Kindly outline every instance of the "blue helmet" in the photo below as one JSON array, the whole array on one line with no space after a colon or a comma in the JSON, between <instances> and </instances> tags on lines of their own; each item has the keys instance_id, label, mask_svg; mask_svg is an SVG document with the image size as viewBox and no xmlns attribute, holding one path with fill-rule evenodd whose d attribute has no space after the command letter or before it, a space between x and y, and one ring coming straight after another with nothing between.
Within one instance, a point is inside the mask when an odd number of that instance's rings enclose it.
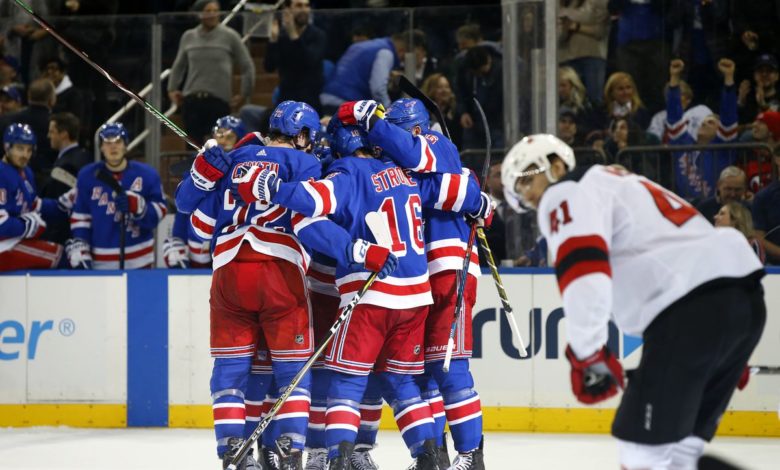
<instances>
[{"instance_id":1,"label":"blue helmet","mask_svg":"<svg viewBox=\"0 0 780 470\"><path fill-rule=\"evenodd\" d=\"M242 120L233 116L228 115L220 118L216 122L212 133L216 133L218 129L227 129L234 133L239 141L247 132Z\"/></svg>"},{"instance_id":2,"label":"blue helmet","mask_svg":"<svg viewBox=\"0 0 780 470\"><path fill-rule=\"evenodd\" d=\"M37 142L36 136L28 124L18 123L13 123L6 128L3 135L4 148L7 150L11 146L15 144L23 144L35 146Z\"/></svg>"},{"instance_id":3,"label":"blue helmet","mask_svg":"<svg viewBox=\"0 0 780 470\"><path fill-rule=\"evenodd\" d=\"M420 126L422 130L428 129L430 122L430 117L428 111L420 100L409 98L402 98L393 102L385 114L385 120L402 128L409 131L415 126Z\"/></svg>"},{"instance_id":4,"label":"blue helmet","mask_svg":"<svg viewBox=\"0 0 780 470\"><path fill-rule=\"evenodd\" d=\"M318 139L320 124L320 117L316 110L306 103L288 100L281 103L276 107L271 116L269 122L269 130L278 130L281 134L293 137L297 135L305 128L309 129L310 133L310 139L314 144Z\"/></svg>"},{"instance_id":5,"label":"blue helmet","mask_svg":"<svg viewBox=\"0 0 780 470\"><path fill-rule=\"evenodd\" d=\"M118 121L114 123L107 123L102 125L99 130L99 137L101 143L107 140L113 141L120 136L127 146L129 139L129 134L124 125Z\"/></svg>"},{"instance_id":6,"label":"blue helmet","mask_svg":"<svg viewBox=\"0 0 780 470\"><path fill-rule=\"evenodd\" d=\"M355 151L362 148L371 150L374 146L369 142L367 133L362 127L356 126L343 126L338 119L334 117L330 120L327 130L331 148L338 156L343 157L354 155Z\"/></svg>"}]
</instances>

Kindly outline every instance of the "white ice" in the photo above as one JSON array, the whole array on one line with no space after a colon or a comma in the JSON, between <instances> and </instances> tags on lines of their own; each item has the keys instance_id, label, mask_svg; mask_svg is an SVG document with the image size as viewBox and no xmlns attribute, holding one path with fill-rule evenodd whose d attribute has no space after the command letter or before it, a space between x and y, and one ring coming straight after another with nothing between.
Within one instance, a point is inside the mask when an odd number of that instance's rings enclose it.
<instances>
[{"instance_id":1,"label":"white ice","mask_svg":"<svg viewBox=\"0 0 780 470\"><path fill-rule=\"evenodd\" d=\"M77 469L127 470L135 469L219 470L221 466L214 453L214 441L212 431L199 429L82 429L62 428L0 428L0 469L28 470ZM485 460L487 469L584 470L617 470L616 443L607 435L488 433L485 438ZM737 463L746 470L771 470L780 468L780 438L717 438L708 448L707 452ZM397 432L382 431L378 439L379 447L373 451L375 458L383 470L403 470L411 461Z\"/></svg>"}]
</instances>

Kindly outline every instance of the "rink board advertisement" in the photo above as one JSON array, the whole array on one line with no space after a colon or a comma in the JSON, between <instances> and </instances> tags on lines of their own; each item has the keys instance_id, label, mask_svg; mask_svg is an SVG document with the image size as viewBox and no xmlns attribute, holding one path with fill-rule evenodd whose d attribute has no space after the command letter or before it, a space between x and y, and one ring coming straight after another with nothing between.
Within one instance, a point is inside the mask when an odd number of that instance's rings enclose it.
<instances>
[{"instance_id":1,"label":"rink board advertisement","mask_svg":"<svg viewBox=\"0 0 780 470\"><path fill-rule=\"evenodd\" d=\"M136 426L211 427L209 333L209 272L156 270L94 275L51 272L25 273L0 276L0 409L0 426L55 425L123 427ZM478 300L473 312L474 356L471 367L483 403L485 428L494 430L560 432L608 432L617 398L589 408L579 404L571 394L568 363L563 356L566 324L554 275L550 270L507 269L502 276L529 354L522 359L490 276L482 275L478 285ZM734 435L780 436L778 409L780 401L780 376L754 376L746 391L736 392L719 432ZM780 270L773 270L764 280L769 315L764 335L750 363L778 366L780 351ZM641 340L621 334L613 324L608 327L610 347L617 352L625 368L636 367L641 356ZM393 426L390 413L383 414L383 425Z\"/></svg>"}]
</instances>

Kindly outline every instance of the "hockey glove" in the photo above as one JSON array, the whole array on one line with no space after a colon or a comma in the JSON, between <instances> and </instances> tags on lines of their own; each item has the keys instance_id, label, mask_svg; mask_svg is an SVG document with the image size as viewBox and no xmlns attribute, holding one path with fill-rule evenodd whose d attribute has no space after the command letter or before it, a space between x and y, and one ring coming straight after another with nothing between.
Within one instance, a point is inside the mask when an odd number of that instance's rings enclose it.
<instances>
[{"instance_id":1,"label":"hockey glove","mask_svg":"<svg viewBox=\"0 0 780 470\"><path fill-rule=\"evenodd\" d=\"M265 145L265 141L264 138L260 132L249 132L242 138L233 146L233 150L240 148L247 145Z\"/></svg>"},{"instance_id":2,"label":"hockey glove","mask_svg":"<svg viewBox=\"0 0 780 470\"><path fill-rule=\"evenodd\" d=\"M367 131L370 129L371 122L371 118L375 116L379 119L384 119L384 107L373 100L362 100L358 101L351 101L343 103L339 108L337 114L339 121L346 125L358 125L362 127Z\"/></svg>"},{"instance_id":3,"label":"hockey glove","mask_svg":"<svg viewBox=\"0 0 780 470\"><path fill-rule=\"evenodd\" d=\"M215 189L216 182L221 179L230 167L230 161L224 151L217 143L215 139L209 139L201 149L192 166L190 172L193 181L196 187L204 191L211 191Z\"/></svg>"},{"instance_id":4,"label":"hockey glove","mask_svg":"<svg viewBox=\"0 0 780 470\"><path fill-rule=\"evenodd\" d=\"M577 358L570 346L566 347L566 356L571 365L571 380L573 393L580 402L587 404L594 404L607 399L617 394L619 388L624 388L623 370L621 364L605 346L601 349L587 358L581 360Z\"/></svg>"},{"instance_id":5,"label":"hockey glove","mask_svg":"<svg viewBox=\"0 0 780 470\"><path fill-rule=\"evenodd\" d=\"M480 206L478 210L474 212L466 214L468 218L475 222L482 227L489 228L492 223L492 219L494 214L495 203L489 195L481 191L480 196Z\"/></svg>"},{"instance_id":6,"label":"hockey glove","mask_svg":"<svg viewBox=\"0 0 780 470\"><path fill-rule=\"evenodd\" d=\"M361 239L356 239L347 247L347 255L350 268L364 268L370 271L378 272L378 278L383 279L390 274L396 269L398 262L397 257L390 252L387 248L371 243Z\"/></svg>"},{"instance_id":7,"label":"hockey glove","mask_svg":"<svg viewBox=\"0 0 780 470\"><path fill-rule=\"evenodd\" d=\"M258 201L271 202L277 191L281 182L276 172L269 169L262 169L256 165L248 169L244 174L233 178L231 182L231 193L234 199L240 204L249 204Z\"/></svg>"},{"instance_id":8,"label":"hockey glove","mask_svg":"<svg viewBox=\"0 0 780 470\"><path fill-rule=\"evenodd\" d=\"M751 374L751 368L747 364L744 368L737 384L737 389L741 391L745 389L749 382Z\"/></svg>"},{"instance_id":9,"label":"hockey glove","mask_svg":"<svg viewBox=\"0 0 780 470\"><path fill-rule=\"evenodd\" d=\"M89 244L84 240L75 238L77 239L69 239L65 245L65 249L71 268L76 269L92 269L92 261Z\"/></svg>"},{"instance_id":10,"label":"hockey glove","mask_svg":"<svg viewBox=\"0 0 780 470\"><path fill-rule=\"evenodd\" d=\"M21 238L30 239L38 238L45 230L47 225L38 212L28 212L20 215L19 218L25 223L25 228Z\"/></svg>"},{"instance_id":11,"label":"hockey glove","mask_svg":"<svg viewBox=\"0 0 780 470\"><path fill-rule=\"evenodd\" d=\"M130 215L132 218L137 219L141 218L145 215L146 209L146 202L144 197L137 193L132 191L127 191L125 194L117 196L115 203L119 211Z\"/></svg>"},{"instance_id":12,"label":"hockey glove","mask_svg":"<svg viewBox=\"0 0 780 470\"><path fill-rule=\"evenodd\" d=\"M59 210L67 214L70 214L72 210L75 203L76 195L76 188L71 188L70 190L64 193L58 197L57 202L57 206Z\"/></svg>"},{"instance_id":13,"label":"hockey glove","mask_svg":"<svg viewBox=\"0 0 780 470\"><path fill-rule=\"evenodd\" d=\"M188 247L187 246L182 239L175 237L169 237L164 240L163 247L163 252L165 263L168 268L178 268L185 269L189 267Z\"/></svg>"}]
</instances>

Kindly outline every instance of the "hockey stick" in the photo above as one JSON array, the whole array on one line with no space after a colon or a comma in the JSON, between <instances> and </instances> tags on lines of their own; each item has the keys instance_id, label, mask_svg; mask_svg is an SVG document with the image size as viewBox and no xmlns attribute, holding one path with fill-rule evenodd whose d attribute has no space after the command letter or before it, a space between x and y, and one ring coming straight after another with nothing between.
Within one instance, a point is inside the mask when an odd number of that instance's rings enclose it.
<instances>
[{"instance_id":1,"label":"hockey stick","mask_svg":"<svg viewBox=\"0 0 780 470\"><path fill-rule=\"evenodd\" d=\"M399 79L399 86L400 90L408 95L412 98L420 100L429 111L434 113L437 120L441 126L444 134L450 141L451 139L450 133L448 129L442 112L438 105L430 98L426 95L404 75L401 75Z\"/></svg>"},{"instance_id":2,"label":"hockey stick","mask_svg":"<svg viewBox=\"0 0 780 470\"><path fill-rule=\"evenodd\" d=\"M751 375L780 375L780 366L758 366L754 365L749 367Z\"/></svg>"},{"instance_id":3,"label":"hockey stick","mask_svg":"<svg viewBox=\"0 0 780 470\"><path fill-rule=\"evenodd\" d=\"M114 193L114 199L125 194L124 190L116 179L100 166L95 172L95 177L100 181L109 186ZM125 238L127 226L127 214L122 212L120 223L119 244L119 269L123 271L125 262L125 246L126 242Z\"/></svg>"},{"instance_id":4,"label":"hockey stick","mask_svg":"<svg viewBox=\"0 0 780 470\"><path fill-rule=\"evenodd\" d=\"M340 326L345 322L361 299L365 294L377 278L378 272L372 272L366 281L349 303L343 310L322 341L320 345L295 376L287 387L268 412L266 416L259 422L257 427L241 446L227 468L229 470L236 470L238 466L267 427L300 382L304 376L310 369L316 360L320 357L335 335Z\"/></svg>"},{"instance_id":5,"label":"hockey stick","mask_svg":"<svg viewBox=\"0 0 780 470\"><path fill-rule=\"evenodd\" d=\"M15 3L24 10L45 30L65 46L105 77L117 87L135 101L142 106L188 144L196 150L201 149L189 137L186 132L181 129L161 112L110 74L99 65L94 62L83 52L78 49L56 32L53 27L39 16L26 4L20 0L14 0Z\"/></svg>"}]
</instances>

